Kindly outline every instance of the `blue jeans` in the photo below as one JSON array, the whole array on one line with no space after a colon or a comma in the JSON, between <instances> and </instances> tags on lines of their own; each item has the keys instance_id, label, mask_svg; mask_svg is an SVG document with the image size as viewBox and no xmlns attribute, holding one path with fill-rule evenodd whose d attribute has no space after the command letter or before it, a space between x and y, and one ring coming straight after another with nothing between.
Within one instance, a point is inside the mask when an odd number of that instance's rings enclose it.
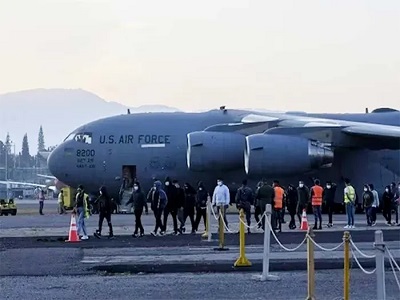
<instances>
[{"instance_id":1,"label":"blue jeans","mask_svg":"<svg viewBox=\"0 0 400 300\"><path fill-rule=\"evenodd\" d=\"M321 226L322 221L321 206L317 205L318 206L313 206L313 211L315 219L315 226L317 225L318 219Z\"/></svg>"},{"instance_id":2,"label":"blue jeans","mask_svg":"<svg viewBox=\"0 0 400 300\"><path fill-rule=\"evenodd\" d=\"M366 207L365 210L367 221L367 225L371 225L372 223L372 218L373 208L371 207Z\"/></svg>"},{"instance_id":3,"label":"blue jeans","mask_svg":"<svg viewBox=\"0 0 400 300\"><path fill-rule=\"evenodd\" d=\"M353 203L346 203L346 207L347 221L347 225L350 226L354 226L354 221L355 207Z\"/></svg>"},{"instance_id":4,"label":"blue jeans","mask_svg":"<svg viewBox=\"0 0 400 300\"><path fill-rule=\"evenodd\" d=\"M78 207L77 210L78 219L77 224L77 231L79 236L80 234L80 232L83 231L83 235L86 236L87 236L87 232L85 224L85 211L83 207Z\"/></svg>"}]
</instances>

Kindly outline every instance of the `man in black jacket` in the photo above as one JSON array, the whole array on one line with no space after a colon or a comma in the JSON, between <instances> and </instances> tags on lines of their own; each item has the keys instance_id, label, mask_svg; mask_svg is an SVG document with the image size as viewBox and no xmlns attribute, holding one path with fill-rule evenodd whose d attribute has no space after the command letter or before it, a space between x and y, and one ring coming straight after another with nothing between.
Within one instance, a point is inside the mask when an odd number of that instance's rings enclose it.
<instances>
[{"instance_id":1,"label":"man in black jacket","mask_svg":"<svg viewBox=\"0 0 400 300\"><path fill-rule=\"evenodd\" d=\"M144 229L141 221L141 217L143 213L143 209L148 210L146 199L145 195L141 189L139 181L135 181L133 188L133 192L130 199L127 204L132 203L133 203L135 219L135 228L134 232L132 236L135 237L143 237L144 235ZM140 235L138 235L139 229L140 231Z\"/></svg>"},{"instance_id":2,"label":"man in black jacket","mask_svg":"<svg viewBox=\"0 0 400 300\"><path fill-rule=\"evenodd\" d=\"M310 202L310 192L309 188L305 185L303 181L299 181L299 185L297 189L298 195L297 214L299 221L300 225L301 224L302 214L304 208L307 211L308 206Z\"/></svg>"},{"instance_id":3,"label":"man in black jacket","mask_svg":"<svg viewBox=\"0 0 400 300\"><path fill-rule=\"evenodd\" d=\"M173 221L174 233L172 234L176 235L178 234L177 215L178 211L177 194L177 189L169 177L167 177L164 184L164 189L166 193L168 198L168 202L164 211L163 227L163 231L165 234L167 227L167 223L169 214L171 214Z\"/></svg>"},{"instance_id":4,"label":"man in black jacket","mask_svg":"<svg viewBox=\"0 0 400 300\"><path fill-rule=\"evenodd\" d=\"M196 212L195 227L195 231L198 231L198 227L201 220L201 218L203 218L205 230L207 229L206 226L207 206L207 202L209 197L209 193L208 192L205 188L203 183L199 180L196 196Z\"/></svg>"},{"instance_id":5,"label":"man in black jacket","mask_svg":"<svg viewBox=\"0 0 400 300\"><path fill-rule=\"evenodd\" d=\"M251 188L247 186L247 181L246 179L242 181L242 185L237 191L235 198L237 209L243 209L246 216L247 225L250 227L251 222L251 206L253 203L253 192ZM250 234L250 228L246 229Z\"/></svg>"},{"instance_id":6,"label":"man in black jacket","mask_svg":"<svg viewBox=\"0 0 400 300\"><path fill-rule=\"evenodd\" d=\"M111 216L113 208L113 207L111 199L108 194L105 186L100 187L100 195L95 202L98 206L99 216L98 229L94 234L95 237L100 238L101 236L102 226L104 219L106 219L109 227L109 238L113 238L113 229L111 221Z\"/></svg>"},{"instance_id":7,"label":"man in black jacket","mask_svg":"<svg viewBox=\"0 0 400 300\"><path fill-rule=\"evenodd\" d=\"M324 203L328 213L329 219L327 226L329 228L333 226L333 222L332 217L334 209L334 206L335 202L334 202L336 190L336 184L331 182L332 181L327 181L326 183L326 187L323 191L322 198L323 196L323 203Z\"/></svg>"}]
</instances>

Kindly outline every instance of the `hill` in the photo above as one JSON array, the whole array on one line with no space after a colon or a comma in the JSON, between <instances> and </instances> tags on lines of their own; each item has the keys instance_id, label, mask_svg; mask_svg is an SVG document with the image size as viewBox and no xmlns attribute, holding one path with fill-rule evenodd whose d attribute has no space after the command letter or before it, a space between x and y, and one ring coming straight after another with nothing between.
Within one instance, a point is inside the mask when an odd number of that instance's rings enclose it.
<instances>
[{"instance_id":1,"label":"hill","mask_svg":"<svg viewBox=\"0 0 400 300\"><path fill-rule=\"evenodd\" d=\"M128 107L119 103L113 101L109 102L90 92L80 89L35 89L4 94L0 95L0 140L4 141L8 131L11 138L16 145L16 152L21 151L23 135L27 132L28 136L31 155L37 152L37 143L39 128L41 124L43 127L46 147L58 144L74 129L83 124L99 118L126 113ZM178 109L166 106L150 105L129 108L131 113L150 112L168 112L179 111Z\"/></svg>"}]
</instances>

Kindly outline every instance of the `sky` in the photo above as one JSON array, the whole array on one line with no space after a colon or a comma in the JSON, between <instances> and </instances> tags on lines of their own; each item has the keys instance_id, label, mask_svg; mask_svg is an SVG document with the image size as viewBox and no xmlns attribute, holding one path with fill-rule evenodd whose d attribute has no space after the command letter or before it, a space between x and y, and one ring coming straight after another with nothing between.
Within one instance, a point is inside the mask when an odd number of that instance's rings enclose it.
<instances>
[{"instance_id":1,"label":"sky","mask_svg":"<svg viewBox=\"0 0 400 300\"><path fill-rule=\"evenodd\" d=\"M0 93L39 88L81 88L92 92L105 99L133 106L149 104L164 104L188 111L210 109L225 105L232 108L260 108L272 110L300 110L314 112L363 112L365 108L390 107L400 109L400 0L372 1L265 1L205 1L185 1L83 0L79 1L37 0L0 0Z\"/></svg>"}]
</instances>

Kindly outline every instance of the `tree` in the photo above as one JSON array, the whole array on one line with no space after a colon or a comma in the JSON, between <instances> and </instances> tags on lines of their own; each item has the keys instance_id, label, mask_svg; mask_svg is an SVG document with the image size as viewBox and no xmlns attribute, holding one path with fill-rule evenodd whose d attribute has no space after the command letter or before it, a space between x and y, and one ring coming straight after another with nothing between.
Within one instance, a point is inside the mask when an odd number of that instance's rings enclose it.
<instances>
[{"instance_id":1,"label":"tree","mask_svg":"<svg viewBox=\"0 0 400 300\"><path fill-rule=\"evenodd\" d=\"M31 165L31 157L29 152L29 148L28 137L26 133L23 138L21 156L21 166L24 167L30 167Z\"/></svg>"},{"instance_id":2,"label":"tree","mask_svg":"<svg viewBox=\"0 0 400 300\"><path fill-rule=\"evenodd\" d=\"M11 154L11 139L9 134L7 131L7 134L5 144L6 149L7 153L7 154Z\"/></svg>"},{"instance_id":3,"label":"tree","mask_svg":"<svg viewBox=\"0 0 400 300\"><path fill-rule=\"evenodd\" d=\"M45 151L45 147L44 136L42 125L41 125L39 130L38 139L38 152L43 151Z\"/></svg>"},{"instance_id":4,"label":"tree","mask_svg":"<svg viewBox=\"0 0 400 300\"><path fill-rule=\"evenodd\" d=\"M4 143L0 140L0 166L4 166L5 164L5 152L6 154L5 150L6 148Z\"/></svg>"}]
</instances>

